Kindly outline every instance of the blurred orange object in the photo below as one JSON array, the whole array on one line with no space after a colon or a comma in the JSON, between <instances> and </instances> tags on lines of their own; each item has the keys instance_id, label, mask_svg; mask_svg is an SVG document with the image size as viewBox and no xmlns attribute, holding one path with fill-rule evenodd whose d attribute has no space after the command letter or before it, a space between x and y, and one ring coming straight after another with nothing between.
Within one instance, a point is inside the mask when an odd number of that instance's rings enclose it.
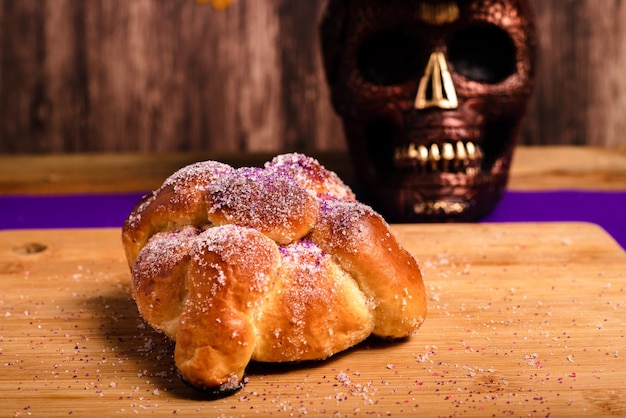
<instances>
[{"instance_id":1,"label":"blurred orange object","mask_svg":"<svg viewBox=\"0 0 626 418\"><path fill-rule=\"evenodd\" d=\"M227 8L231 4L233 0L196 0L197 2L198 3L203 4L210 3L213 7L214 9L219 10L223 10Z\"/></svg>"}]
</instances>

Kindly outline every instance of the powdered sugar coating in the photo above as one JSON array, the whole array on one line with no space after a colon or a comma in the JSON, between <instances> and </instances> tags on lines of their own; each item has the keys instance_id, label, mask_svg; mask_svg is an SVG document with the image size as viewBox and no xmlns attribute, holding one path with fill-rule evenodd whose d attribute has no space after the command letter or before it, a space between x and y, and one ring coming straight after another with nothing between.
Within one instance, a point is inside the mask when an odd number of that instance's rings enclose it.
<instances>
[{"instance_id":1,"label":"powdered sugar coating","mask_svg":"<svg viewBox=\"0 0 626 418\"><path fill-rule=\"evenodd\" d=\"M322 227L329 228L325 235L329 238L327 242L331 248L342 248L346 251L352 253L356 253L361 244L360 235L362 226L361 221L365 216L377 216L377 213L370 207L359 202L353 201L345 201L333 199L329 199L321 202L320 206L321 208L318 222Z\"/></svg>"},{"instance_id":2,"label":"powdered sugar coating","mask_svg":"<svg viewBox=\"0 0 626 418\"><path fill-rule=\"evenodd\" d=\"M152 205L157 195L157 191L152 191L143 197L130 214L125 221L125 228L130 229L137 229L141 224L144 214L149 206Z\"/></svg>"},{"instance_id":3,"label":"powdered sugar coating","mask_svg":"<svg viewBox=\"0 0 626 418\"><path fill-rule=\"evenodd\" d=\"M283 259L283 265L287 268L286 275L283 279L285 286L282 297L286 316L290 325L285 329L281 339L280 330L274 329L273 334L278 336L276 341L281 341L281 350L294 359L303 358L309 345L320 344L310 338L311 332L306 328L318 326L325 322L323 317L311 318L309 311L311 306L322 309L327 312L332 312L336 301L334 295L337 291L337 283L333 280L327 281L330 257L312 242L308 241L301 241L280 248ZM329 337L328 333L323 337ZM328 326L323 327L328 330ZM333 353L325 353L329 355Z\"/></svg>"},{"instance_id":4,"label":"powdered sugar coating","mask_svg":"<svg viewBox=\"0 0 626 418\"><path fill-rule=\"evenodd\" d=\"M164 232L155 234L143 248L140 252L133 266L132 271L136 287L141 282L168 273L186 257L188 256L190 246L200 231L192 227L188 227L180 231Z\"/></svg>"},{"instance_id":5,"label":"powdered sugar coating","mask_svg":"<svg viewBox=\"0 0 626 418\"><path fill-rule=\"evenodd\" d=\"M203 199L204 193L204 188L219 178L229 174L234 169L228 165L217 161L204 161L188 165L178 170L167 178L162 185L158 189L147 195L143 199L131 213L126 221L127 228L136 228L141 225L143 214L148 211L149 207L155 205L158 207L153 208L153 212L166 212L176 206L180 206L191 209L194 204L198 204ZM166 202L157 202L157 196L165 195L166 193L168 198Z\"/></svg>"},{"instance_id":6,"label":"powdered sugar coating","mask_svg":"<svg viewBox=\"0 0 626 418\"><path fill-rule=\"evenodd\" d=\"M229 223L258 229L275 239L282 235L282 231L291 231L299 228L305 223L305 234L316 216L317 201L295 182L293 177L284 173L256 168L246 167L235 170L228 176L221 177L207 187L207 198L211 205L208 209L208 217L215 224ZM284 239L291 240L299 237L290 235Z\"/></svg>"},{"instance_id":7,"label":"powdered sugar coating","mask_svg":"<svg viewBox=\"0 0 626 418\"><path fill-rule=\"evenodd\" d=\"M162 188L169 186L179 187L179 186L197 182L203 184L209 184L219 177L227 175L234 170L231 166L217 161L203 161L188 165L178 170L167 178L163 183Z\"/></svg>"},{"instance_id":8,"label":"powdered sugar coating","mask_svg":"<svg viewBox=\"0 0 626 418\"><path fill-rule=\"evenodd\" d=\"M247 289L251 291L262 292L267 291L269 278L266 273L277 261L277 247L275 243L254 229L233 225L226 225L208 229L199 235L193 242L192 252L196 265L202 266L203 259L207 254L212 253L230 268L234 268L249 275L249 285ZM214 265L212 267L222 271L222 266ZM227 284L218 279L221 285ZM227 276L222 272L221 277Z\"/></svg>"},{"instance_id":9,"label":"powdered sugar coating","mask_svg":"<svg viewBox=\"0 0 626 418\"><path fill-rule=\"evenodd\" d=\"M264 312L259 350L266 353L273 351L281 353L274 358L269 354L269 361L292 361L324 358L353 345L369 336L373 327L368 301L355 282L333 259L331 255L325 252L316 243L305 239L279 248L282 261L278 273L279 280L278 291L271 295L271 310ZM260 361L268 361L267 353L265 358Z\"/></svg>"},{"instance_id":10,"label":"powdered sugar coating","mask_svg":"<svg viewBox=\"0 0 626 418\"><path fill-rule=\"evenodd\" d=\"M320 286L320 276L329 268L328 264L332 262L330 256L322 251L317 245L310 241L301 241L279 248L283 259L283 263L292 267L293 281L293 285L297 288L297 292L292 292L288 298L288 305L293 313L292 322L295 326L302 325L302 318L306 309L306 304L316 302L329 304L329 309L332 309L332 295L336 290L334 281L330 287Z\"/></svg>"},{"instance_id":11,"label":"powdered sugar coating","mask_svg":"<svg viewBox=\"0 0 626 418\"><path fill-rule=\"evenodd\" d=\"M351 189L333 172L326 169L315 159L299 153L289 153L274 157L271 162L265 164L265 169L280 172L293 177L298 184L310 193L323 198L327 198L348 199L353 200L355 197Z\"/></svg>"},{"instance_id":12,"label":"powdered sugar coating","mask_svg":"<svg viewBox=\"0 0 626 418\"><path fill-rule=\"evenodd\" d=\"M187 289L185 275L190 252L193 243L200 231L191 226L180 231L164 232L155 234L142 249L139 253L132 267L133 285L133 297L144 302L138 305L143 316L160 330L173 339L176 334L181 305L187 294Z\"/></svg>"}]
</instances>

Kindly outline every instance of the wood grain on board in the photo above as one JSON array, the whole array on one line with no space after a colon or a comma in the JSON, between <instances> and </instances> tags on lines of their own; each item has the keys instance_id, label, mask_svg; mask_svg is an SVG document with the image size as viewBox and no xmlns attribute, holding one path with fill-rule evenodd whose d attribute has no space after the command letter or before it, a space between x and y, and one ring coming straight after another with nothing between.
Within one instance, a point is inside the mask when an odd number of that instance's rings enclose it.
<instances>
[{"instance_id":1,"label":"wood grain on board","mask_svg":"<svg viewBox=\"0 0 626 418\"><path fill-rule=\"evenodd\" d=\"M626 253L598 226L582 223L548 223L542 224L392 225L393 231L421 265L428 294L429 314L418 334L405 341L390 342L371 340L327 360L294 365L251 365L246 387L228 398L209 400L182 384L172 361L173 345L142 321L128 290L130 278L117 229L0 231L0 339L2 416L117 415L136 413L171 416L200 413L206 416L368 416L402 416L418 414L432 416L581 416L626 415L626 370L623 358L626 348Z\"/></svg>"}]
</instances>

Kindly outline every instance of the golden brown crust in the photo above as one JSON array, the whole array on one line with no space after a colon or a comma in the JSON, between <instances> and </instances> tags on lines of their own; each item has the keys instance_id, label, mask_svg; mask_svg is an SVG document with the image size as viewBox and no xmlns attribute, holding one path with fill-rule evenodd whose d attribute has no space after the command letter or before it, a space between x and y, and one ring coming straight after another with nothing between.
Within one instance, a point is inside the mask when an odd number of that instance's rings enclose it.
<instances>
[{"instance_id":1,"label":"golden brown crust","mask_svg":"<svg viewBox=\"0 0 626 418\"><path fill-rule=\"evenodd\" d=\"M278 272L276 287L270 292L257 326L258 333L257 346L252 359L265 362L278 362L323 359L348 348L363 340L370 335L374 325L368 302L354 281L331 258L318 247L309 241L302 241L281 248L281 266Z\"/></svg>"},{"instance_id":2,"label":"golden brown crust","mask_svg":"<svg viewBox=\"0 0 626 418\"><path fill-rule=\"evenodd\" d=\"M241 382L243 374L255 348L257 335L255 316L275 280L280 258L277 245L264 235L255 230L231 225L206 230L193 242L188 273L188 297L184 302L176 336L175 363L190 384L196 387L209 388Z\"/></svg>"},{"instance_id":3,"label":"golden brown crust","mask_svg":"<svg viewBox=\"0 0 626 418\"><path fill-rule=\"evenodd\" d=\"M383 218L368 206L355 202L330 200L323 203L319 218L311 234L311 240L334 257L345 271L352 276L366 296L372 300L375 306L373 310L375 326L373 333L378 336L390 338L400 338L408 336L417 331L426 316L426 297L420 269L415 260L396 240Z\"/></svg>"},{"instance_id":4,"label":"golden brown crust","mask_svg":"<svg viewBox=\"0 0 626 418\"><path fill-rule=\"evenodd\" d=\"M333 173L326 170L314 159L298 154L287 154L276 157L262 168L233 168L217 162L198 163L177 171L157 190L137 205L123 227L122 238L133 277L133 296L143 317L152 325L176 341L175 362L184 379L197 388L225 391L240 387L245 369L250 360L275 362L323 359L352 346L373 334L388 338L403 338L416 332L426 316L426 299L420 271L415 259L401 247L380 215L356 200L351 190Z\"/></svg>"},{"instance_id":5,"label":"golden brown crust","mask_svg":"<svg viewBox=\"0 0 626 418\"><path fill-rule=\"evenodd\" d=\"M155 234L139 253L132 267L133 285L133 296L143 317L156 328L162 331L171 338L175 339L178 322L182 309L183 302L187 296L187 290L186 279L192 238L198 235L200 231L193 228L187 228L179 232L162 232Z\"/></svg>"},{"instance_id":6,"label":"golden brown crust","mask_svg":"<svg viewBox=\"0 0 626 418\"><path fill-rule=\"evenodd\" d=\"M226 164L214 161L197 162L182 168L167 178L159 189L145 196L137 205L126 220L123 229L122 237L128 261L132 265L139 251L153 234L163 231L176 231L191 225L200 228L207 222L205 195L205 189L219 178L229 174L234 169Z\"/></svg>"}]
</instances>

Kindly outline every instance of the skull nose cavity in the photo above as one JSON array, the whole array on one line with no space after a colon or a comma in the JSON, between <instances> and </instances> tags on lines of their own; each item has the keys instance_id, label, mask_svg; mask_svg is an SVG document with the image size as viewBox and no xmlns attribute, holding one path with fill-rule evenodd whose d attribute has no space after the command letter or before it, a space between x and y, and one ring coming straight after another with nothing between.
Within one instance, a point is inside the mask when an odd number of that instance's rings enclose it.
<instances>
[{"instance_id":1,"label":"skull nose cavity","mask_svg":"<svg viewBox=\"0 0 626 418\"><path fill-rule=\"evenodd\" d=\"M480 146L470 141L458 141L454 143L450 142L445 142L441 144L433 143L429 145L411 143L396 147L394 151L394 161L397 168L412 169L420 173L438 173L442 172L457 173L464 173L468 175L476 175L480 170L484 154Z\"/></svg>"},{"instance_id":2,"label":"skull nose cavity","mask_svg":"<svg viewBox=\"0 0 626 418\"><path fill-rule=\"evenodd\" d=\"M448 69L447 63L443 52L435 51L430 56L423 75L420 80L418 89L414 104L414 108L420 110L433 107L437 107L443 109L456 109L458 106L458 101L451 74Z\"/></svg>"}]
</instances>

